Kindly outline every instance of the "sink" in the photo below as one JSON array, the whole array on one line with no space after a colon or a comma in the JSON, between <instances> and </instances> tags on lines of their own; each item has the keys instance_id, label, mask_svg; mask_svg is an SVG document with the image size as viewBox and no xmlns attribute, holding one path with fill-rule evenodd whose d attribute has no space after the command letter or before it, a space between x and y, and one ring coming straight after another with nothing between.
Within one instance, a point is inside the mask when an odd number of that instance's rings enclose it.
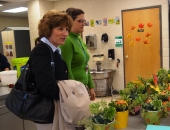
<instances>
[{"instance_id":1,"label":"sink","mask_svg":"<svg viewBox=\"0 0 170 130\"><path fill-rule=\"evenodd\" d=\"M98 69L91 69L90 72L92 76L92 79L104 79L108 78L113 77L113 72L117 71L116 70L110 69L102 69L99 71L96 70Z\"/></svg>"},{"instance_id":2,"label":"sink","mask_svg":"<svg viewBox=\"0 0 170 130\"><path fill-rule=\"evenodd\" d=\"M94 90L96 94L96 96L110 96L111 94L111 89L113 81L113 75L116 70L110 69L100 69L98 72L97 69L91 69L90 71L94 85L95 86Z\"/></svg>"}]
</instances>

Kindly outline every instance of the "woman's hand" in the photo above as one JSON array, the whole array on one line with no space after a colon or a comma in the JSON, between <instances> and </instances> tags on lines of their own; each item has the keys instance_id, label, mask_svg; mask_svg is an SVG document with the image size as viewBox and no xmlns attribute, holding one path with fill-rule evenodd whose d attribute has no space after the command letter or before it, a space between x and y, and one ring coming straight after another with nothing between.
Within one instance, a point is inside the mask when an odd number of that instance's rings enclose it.
<instances>
[{"instance_id":1,"label":"woman's hand","mask_svg":"<svg viewBox=\"0 0 170 130\"><path fill-rule=\"evenodd\" d=\"M96 96L95 91L94 93L94 89L89 89L90 99L92 101L94 101Z\"/></svg>"}]
</instances>

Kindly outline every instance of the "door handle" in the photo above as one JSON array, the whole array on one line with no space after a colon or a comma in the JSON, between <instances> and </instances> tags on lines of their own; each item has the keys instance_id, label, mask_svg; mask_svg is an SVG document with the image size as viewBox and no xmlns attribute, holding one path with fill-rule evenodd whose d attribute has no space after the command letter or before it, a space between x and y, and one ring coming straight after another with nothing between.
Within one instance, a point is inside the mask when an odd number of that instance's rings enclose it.
<instances>
[{"instance_id":1,"label":"door handle","mask_svg":"<svg viewBox=\"0 0 170 130\"><path fill-rule=\"evenodd\" d=\"M128 55L124 56L127 58L125 59L128 59Z\"/></svg>"}]
</instances>

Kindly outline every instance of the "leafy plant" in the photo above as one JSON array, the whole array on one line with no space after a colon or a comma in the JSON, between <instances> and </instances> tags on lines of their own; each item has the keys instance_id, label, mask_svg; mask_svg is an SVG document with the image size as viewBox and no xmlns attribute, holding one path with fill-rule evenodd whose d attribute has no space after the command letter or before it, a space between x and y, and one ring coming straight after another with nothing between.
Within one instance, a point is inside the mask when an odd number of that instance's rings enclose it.
<instances>
[{"instance_id":1,"label":"leafy plant","mask_svg":"<svg viewBox=\"0 0 170 130\"><path fill-rule=\"evenodd\" d=\"M142 94L138 95L138 98L137 98L140 102L140 103L145 110L156 111L160 111L163 107L163 105L162 100L157 98L157 95L152 95L148 96L147 94Z\"/></svg>"},{"instance_id":2,"label":"leafy plant","mask_svg":"<svg viewBox=\"0 0 170 130\"><path fill-rule=\"evenodd\" d=\"M98 124L107 124L113 121L114 121L114 119L116 115L116 109L110 105L105 100L101 100L101 101L93 103L92 103L89 105L90 111L91 114L89 118L85 118L77 123L79 124L77 125L84 125L86 128L89 127L93 128L93 123Z\"/></svg>"},{"instance_id":3,"label":"leafy plant","mask_svg":"<svg viewBox=\"0 0 170 130\"><path fill-rule=\"evenodd\" d=\"M117 112L124 111L128 110L128 103L124 100L118 100L114 101L112 100L109 104L109 106L116 108L116 110Z\"/></svg>"},{"instance_id":4,"label":"leafy plant","mask_svg":"<svg viewBox=\"0 0 170 130\"><path fill-rule=\"evenodd\" d=\"M162 87L165 83L167 83L169 78L168 75L168 71L166 69L162 68L157 72L158 81L158 85L159 83Z\"/></svg>"},{"instance_id":5,"label":"leafy plant","mask_svg":"<svg viewBox=\"0 0 170 130\"><path fill-rule=\"evenodd\" d=\"M116 109L113 107L109 105L108 104L105 100L101 100L100 102L91 103L90 106L90 112L92 115L92 121L97 124L106 124L113 121L114 116L115 118L116 113Z\"/></svg>"},{"instance_id":6,"label":"leafy plant","mask_svg":"<svg viewBox=\"0 0 170 130\"><path fill-rule=\"evenodd\" d=\"M138 96L138 94L142 94L146 92L147 81L148 80L141 77L138 77L138 80L136 80L132 81L127 84L125 89L124 90L120 90L119 93L121 97L121 99L125 100L128 104L128 108L130 113L135 114L135 110L137 110L134 108L139 108L140 106L140 101L136 99Z\"/></svg>"}]
</instances>

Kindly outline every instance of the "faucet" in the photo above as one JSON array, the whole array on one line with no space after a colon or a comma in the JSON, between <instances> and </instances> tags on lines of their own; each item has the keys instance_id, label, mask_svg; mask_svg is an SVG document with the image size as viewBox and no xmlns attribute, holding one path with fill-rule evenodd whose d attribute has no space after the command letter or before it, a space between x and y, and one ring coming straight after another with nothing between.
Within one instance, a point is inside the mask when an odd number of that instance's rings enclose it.
<instances>
[{"instance_id":1,"label":"faucet","mask_svg":"<svg viewBox=\"0 0 170 130\"><path fill-rule=\"evenodd\" d=\"M97 67L97 71L100 71L101 69L101 63L102 65L101 61L97 61L96 63Z\"/></svg>"}]
</instances>

